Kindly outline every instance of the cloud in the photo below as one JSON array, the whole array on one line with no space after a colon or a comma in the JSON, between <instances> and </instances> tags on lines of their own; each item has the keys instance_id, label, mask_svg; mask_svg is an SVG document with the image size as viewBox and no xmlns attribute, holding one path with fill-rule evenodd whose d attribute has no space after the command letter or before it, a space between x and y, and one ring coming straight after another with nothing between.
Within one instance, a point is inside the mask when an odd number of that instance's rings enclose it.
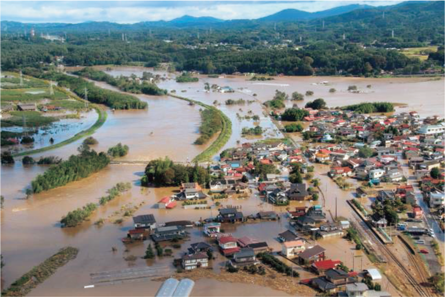
<instances>
[{"instance_id":1,"label":"cloud","mask_svg":"<svg viewBox=\"0 0 445 297\"><path fill-rule=\"evenodd\" d=\"M170 20L184 15L201 16L210 16L223 19L252 19L266 16L287 8L293 8L312 12L355 3L365 4L377 6L394 4L401 2L397 0L377 1L366 1L362 0L346 1L324 0L322 1L56 1L1 1L1 20L8 20L32 23L53 22L78 23L88 21L107 21L121 23L134 23L144 21Z\"/></svg>"}]
</instances>

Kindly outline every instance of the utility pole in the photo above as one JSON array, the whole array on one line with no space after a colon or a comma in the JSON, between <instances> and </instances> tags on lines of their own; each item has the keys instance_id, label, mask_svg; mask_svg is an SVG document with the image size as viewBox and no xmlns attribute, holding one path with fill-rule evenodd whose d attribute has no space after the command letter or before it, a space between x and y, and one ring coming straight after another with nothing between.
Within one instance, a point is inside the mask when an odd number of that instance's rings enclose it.
<instances>
[{"instance_id":1,"label":"utility pole","mask_svg":"<svg viewBox=\"0 0 445 297\"><path fill-rule=\"evenodd\" d=\"M20 72L20 86L23 86L23 77L21 69Z\"/></svg>"},{"instance_id":2,"label":"utility pole","mask_svg":"<svg viewBox=\"0 0 445 297\"><path fill-rule=\"evenodd\" d=\"M383 12L382 18L385 19L385 12Z\"/></svg>"},{"instance_id":3,"label":"utility pole","mask_svg":"<svg viewBox=\"0 0 445 297\"><path fill-rule=\"evenodd\" d=\"M88 96L87 91L88 93L86 86L85 89L85 93L84 91L85 97L84 98L87 102L88 100Z\"/></svg>"},{"instance_id":4,"label":"utility pole","mask_svg":"<svg viewBox=\"0 0 445 297\"><path fill-rule=\"evenodd\" d=\"M274 23L274 31L276 31L276 23Z\"/></svg>"},{"instance_id":5,"label":"utility pole","mask_svg":"<svg viewBox=\"0 0 445 297\"><path fill-rule=\"evenodd\" d=\"M300 36L300 43L302 43L302 36Z\"/></svg>"},{"instance_id":6,"label":"utility pole","mask_svg":"<svg viewBox=\"0 0 445 297\"><path fill-rule=\"evenodd\" d=\"M346 36L345 37L345 33L343 33L343 40L345 40Z\"/></svg>"},{"instance_id":7,"label":"utility pole","mask_svg":"<svg viewBox=\"0 0 445 297\"><path fill-rule=\"evenodd\" d=\"M335 219L337 219L338 210L337 203L338 198L336 195L335 205L335 209L336 207L335 212Z\"/></svg>"},{"instance_id":8,"label":"utility pole","mask_svg":"<svg viewBox=\"0 0 445 297\"><path fill-rule=\"evenodd\" d=\"M54 95L53 84L51 80L50 82L50 94L51 96Z\"/></svg>"},{"instance_id":9,"label":"utility pole","mask_svg":"<svg viewBox=\"0 0 445 297\"><path fill-rule=\"evenodd\" d=\"M322 29L325 29L325 21L323 19L322 24Z\"/></svg>"},{"instance_id":10,"label":"utility pole","mask_svg":"<svg viewBox=\"0 0 445 297\"><path fill-rule=\"evenodd\" d=\"M392 38L394 38L394 30L392 30Z\"/></svg>"}]
</instances>

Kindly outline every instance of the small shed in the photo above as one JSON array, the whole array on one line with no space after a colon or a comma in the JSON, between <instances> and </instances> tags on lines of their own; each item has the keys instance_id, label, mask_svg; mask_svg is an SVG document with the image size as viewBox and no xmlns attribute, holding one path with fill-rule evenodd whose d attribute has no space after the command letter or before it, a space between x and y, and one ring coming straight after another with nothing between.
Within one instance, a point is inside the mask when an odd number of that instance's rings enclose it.
<instances>
[{"instance_id":1,"label":"small shed","mask_svg":"<svg viewBox=\"0 0 445 297\"><path fill-rule=\"evenodd\" d=\"M365 270L366 275L370 277L373 282L378 282L382 280L382 276L378 269L372 268L374 269L369 269Z\"/></svg>"}]
</instances>

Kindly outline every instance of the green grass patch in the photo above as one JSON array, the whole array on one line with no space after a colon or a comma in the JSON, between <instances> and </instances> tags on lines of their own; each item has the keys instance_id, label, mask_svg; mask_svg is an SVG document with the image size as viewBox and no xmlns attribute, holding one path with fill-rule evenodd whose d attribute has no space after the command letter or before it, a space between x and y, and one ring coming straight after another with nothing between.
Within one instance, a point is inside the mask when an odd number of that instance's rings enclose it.
<instances>
[{"instance_id":1,"label":"green grass patch","mask_svg":"<svg viewBox=\"0 0 445 297\"><path fill-rule=\"evenodd\" d=\"M58 120L57 118L52 117L48 117L42 116L40 112L36 111L13 111L11 113L12 117L2 120L1 123L3 127L19 126L23 126L25 123L27 127L36 127L48 125Z\"/></svg>"},{"instance_id":2,"label":"green grass patch","mask_svg":"<svg viewBox=\"0 0 445 297\"><path fill-rule=\"evenodd\" d=\"M57 269L65 265L70 261L76 258L79 250L73 247L64 247L60 251L44 261L44 262L36 266L13 283L11 285L8 289L5 289L2 293L3 296L24 296L30 293L33 288L42 283L48 278L55 273Z\"/></svg>"},{"instance_id":3,"label":"green grass patch","mask_svg":"<svg viewBox=\"0 0 445 297\"><path fill-rule=\"evenodd\" d=\"M60 107L64 109L73 110L81 110L86 108L85 103L81 102L80 101L71 99L72 100L54 100L49 103L42 106L49 106L54 105L52 106Z\"/></svg>"}]
</instances>

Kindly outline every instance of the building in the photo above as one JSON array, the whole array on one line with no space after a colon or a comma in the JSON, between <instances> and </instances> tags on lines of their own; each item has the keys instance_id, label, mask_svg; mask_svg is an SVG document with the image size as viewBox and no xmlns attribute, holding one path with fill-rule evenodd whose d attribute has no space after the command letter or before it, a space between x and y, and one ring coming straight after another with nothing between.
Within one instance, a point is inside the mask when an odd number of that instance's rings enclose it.
<instances>
[{"instance_id":1,"label":"building","mask_svg":"<svg viewBox=\"0 0 445 297\"><path fill-rule=\"evenodd\" d=\"M156 222L155 218L153 214L150 214L146 215L141 215L134 217L133 216L134 227L137 229L143 229L152 230L156 229Z\"/></svg>"},{"instance_id":2,"label":"building","mask_svg":"<svg viewBox=\"0 0 445 297\"><path fill-rule=\"evenodd\" d=\"M218 244L220 249L224 256L230 256L239 251L240 249L240 247L238 247L237 240L233 237L231 235L227 235L225 236L221 236L218 240Z\"/></svg>"},{"instance_id":3,"label":"building","mask_svg":"<svg viewBox=\"0 0 445 297\"><path fill-rule=\"evenodd\" d=\"M421 127L417 132L418 134L427 135L443 134L445 131L445 125L441 124L442 125L426 125Z\"/></svg>"},{"instance_id":4,"label":"building","mask_svg":"<svg viewBox=\"0 0 445 297\"><path fill-rule=\"evenodd\" d=\"M147 232L143 229L131 229L133 230L129 230L127 234L127 237L132 240L142 240L140 241L146 240Z\"/></svg>"},{"instance_id":5,"label":"building","mask_svg":"<svg viewBox=\"0 0 445 297\"><path fill-rule=\"evenodd\" d=\"M208 197L202 192L202 188L201 188L198 183L182 183L181 188L181 195L180 193L181 198L188 200L189 199L202 199Z\"/></svg>"},{"instance_id":6,"label":"building","mask_svg":"<svg viewBox=\"0 0 445 297\"><path fill-rule=\"evenodd\" d=\"M444 192L436 191L430 193L430 197L429 204L431 208L441 207L445 205L445 196Z\"/></svg>"},{"instance_id":7,"label":"building","mask_svg":"<svg viewBox=\"0 0 445 297\"><path fill-rule=\"evenodd\" d=\"M303 201L308 198L309 195L306 188L306 184L302 183L299 183L295 184L291 184L291 186L289 190L287 192L287 196L289 200L302 201Z\"/></svg>"},{"instance_id":8,"label":"building","mask_svg":"<svg viewBox=\"0 0 445 297\"><path fill-rule=\"evenodd\" d=\"M213 251L213 249L210 244L209 244L205 242L197 242L199 243L195 243L191 244L191 247L189 248L188 249L189 254L203 253L207 253L209 251Z\"/></svg>"},{"instance_id":9,"label":"building","mask_svg":"<svg viewBox=\"0 0 445 297\"><path fill-rule=\"evenodd\" d=\"M303 252L298 255L300 264L312 264L312 263L320 261L325 260L325 249L322 247L318 245L315 246L307 249Z\"/></svg>"},{"instance_id":10,"label":"building","mask_svg":"<svg viewBox=\"0 0 445 297\"><path fill-rule=\"evenodd\" d=\"M237 268L246 266L255 265L259 263L256 258L254 250L251 248L244 248L234 254L232 260L231 259L230 263L232 266Z\"/></svg>"},{"instance_id":11,"label":"building","mask_svg":"<svg viewBox=\"0 0 445 297\"><path fill-rule=\"evenodd\" d=\"M268 202L275 205L284 206L289 204L289 199L285 191L279 188L277 188L272 191L268 193L267 194L267 198Z\"/></svg>"},{"instance_id":12,"label":"building","mask_svg":"<svg viewBox=\"0 0 445 297\"><path fill-rule=\"evenodd\" d=\"M187 234L183 227L179 226L169 226L165 227L159 227L155 229L155 233L151 235L152 240L155 242L170 241L174 239L180 239L184 238Z\"/></svg>"},{"instance_id":13,"label":"building","mask_svg":"<svg viewBox=\"0 0 445 297\"><path fill-rule=\"evenodd\" d=\"M219 214L217 217L218 220L223 223L229 223L242 222L244 221L244 217L241 211L240 213L236 208L224 208L226 209L221 209L219 210Z\"/></svg>"},{"instance_id":14,"label":"building","mask_svg":"<svg viewBox=\"0 0 445 297\"><path fill-rule=\"evenodd\" d=\"M203 253L197 253L195 254L187 254L182 257L182 267L186 270L190 270L202 267L208 267L208 258L207 254Z\"/></svg>"},{"instance_id":15,"label":"building","mask_svg":"<svg viewBox=\"0 0 445 297\"><path fill-rule=\"evenodd\" d=\"M171 209L175 207L177 203L172 197L166 196L167 197L163 197L158 203L158 208L161 209Z\"/></svg>"},{"instance_id":16,"label":"building","mask_svg":"<svg viewBox=\"0 0 445 297\"><path fill-rule=\"evenodd\" d=\"M330 269L334 269L342 262L338 260L334 261L335 260L324 260L322 261L314 262L311 266L312 270L319 275L324 274L324 272Z\"/></svg>"},{"instance_id":17,"label":"building","mask_svg":"<svg viewBox=\"0 0 445 297\"><path fill-rule=\"evenodd\" d=\"M365 276L369 276L373 282L381 282L383 278L382 277L381 273L378 270L378 269L373 268L371 269L364 270L365 274Z\"/></svg>"},{"instance_id":18,"label":"building","mask_svg":"<svg viewBox=\"0 0 445 297\"><path fill-rule=\"evenodd\" d=\"M282 243L282 254L287 258L294 258L298 256L298 254L299 254L305 250L305 242L302 240L296 240L292 241L286 241Z\"/></svg>"},{"instance_id":19,"label":"building","mask_svg":"<svg viewBox=\"0 0 445 297\"><path fill-rule=\"evenodd\" d=\"M221 224L219 223L209 223L204 225L204 234L209 237L217 237L220 232Z\"/></svg>"},{"instance_id":20,"label":"building","mask_svg":"<svg viewBox=\"0 0 445 297\"><path fill-rule=\"evenodd\" d=\"M338 296L341 297L391 297L391 294L385 291L381 291L369 290L366 284L362 283L353 283L351 284L347 284L344 292L339 292Z\"/></svg>"},{"instance_id":21,"label":"building","mask_svg":"<svg viewBox=\"0 0 445 297\"><path fill-rule=\"evenodd\" d=\"M37 107L35 103L20 103L22 104L17 104L18 110L21 111L36 111L37 109Z\"/></svg>"},{"instance_id":22,"label":"building","mask_svg":"<svg viewBox=\"0 0 445 297\"><path fill-rule=\"evenodd\" d=\"M288 242L297 240L300 237L297 234L290 230L287 230L279 234L278 235L278 239L282 242Z\"/></svg>"},{"instance_id":23,"label":"building","mask_svg":"<svg viewBox=\"0 0 445 297\"><path fill-rule=\"evenodd\" d=\"M258 218L264 220L275 220L280 219L275 211L260 211L257 215Z\"/></svg>"}]
</instances>

